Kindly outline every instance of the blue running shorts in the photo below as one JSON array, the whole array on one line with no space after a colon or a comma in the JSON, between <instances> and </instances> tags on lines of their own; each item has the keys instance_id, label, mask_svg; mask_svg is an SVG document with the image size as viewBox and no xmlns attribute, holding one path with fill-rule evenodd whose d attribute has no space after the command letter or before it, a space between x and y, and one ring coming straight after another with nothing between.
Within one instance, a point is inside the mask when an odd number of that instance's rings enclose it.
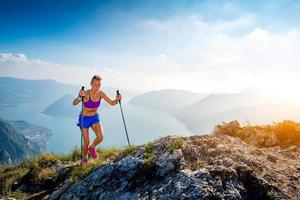
<instances>
[{"instance_id":1,"label":"blue running shorts","mask_svg":"<svg viewBox=\"0 0 300 200\"><path fill-rule=\"evenodd\" d=\"M90 127L94 124L101 121L100 120L98 113L97 114L90 116L83 116L83 128L88 128ZM78 120L77 127L78 125L81 129L82 123L82 116L80 113Z\"/></svg>"}]
</instances>

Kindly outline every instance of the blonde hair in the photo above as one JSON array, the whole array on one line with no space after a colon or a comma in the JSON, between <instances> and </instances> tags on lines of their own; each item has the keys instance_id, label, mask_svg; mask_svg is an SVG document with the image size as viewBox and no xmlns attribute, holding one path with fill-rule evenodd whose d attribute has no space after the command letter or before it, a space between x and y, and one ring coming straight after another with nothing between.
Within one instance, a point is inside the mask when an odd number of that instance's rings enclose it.
<instances>
[{"instance_id":1,"label":"blonde hair","mask_svg":"<svg viewBox=\"0 0 300 200\"><path fill-rule=\"evenodd\" d=\"M95 80L101 81L103 79L98 75L94 75L91 80L91 83Z\"/></svg>"}]
</instances>

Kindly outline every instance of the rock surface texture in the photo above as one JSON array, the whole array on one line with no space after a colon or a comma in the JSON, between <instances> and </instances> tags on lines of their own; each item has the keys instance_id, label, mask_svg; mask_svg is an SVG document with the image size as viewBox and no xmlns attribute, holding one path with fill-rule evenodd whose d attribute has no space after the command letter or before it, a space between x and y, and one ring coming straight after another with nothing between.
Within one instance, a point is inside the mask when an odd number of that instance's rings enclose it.
<instances>
[{"instance_id":1,"label":"rock surface texture","mask_svg":"<svg viewBox=\"0 0 300 200\"><path fill-rule=\"evenodd\" d=\"M97 169L83 180L64 189L64 193L60 196L51 195L52 199L173 199L268 199L300 199L300 148L296 146L289 147L284 149L277 146L265 148L260 148L247 144L239 138L217 133L212 135L182 137L170 136L154 141L150 146L149 144L138 146L137 151L125 157L120 160L116 160L107 165Z\"/></svg>"}]
</instances>

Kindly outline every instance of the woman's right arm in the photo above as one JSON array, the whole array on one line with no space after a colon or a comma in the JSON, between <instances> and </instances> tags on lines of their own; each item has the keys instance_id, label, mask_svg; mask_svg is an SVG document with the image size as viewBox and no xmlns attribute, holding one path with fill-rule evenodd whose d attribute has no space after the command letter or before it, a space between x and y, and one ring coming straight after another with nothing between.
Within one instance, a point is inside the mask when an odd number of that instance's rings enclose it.
<instances>
[{"instance_id":1,"label":"woman's right arm","mask_svg":"<svg viewBox=\"0 0 300 200\"><path fill-rule=\"evenodd\" d=\"M85 97L86 93L86 91L82 90L80 90L78 97L73 100L73 105L77 105L81 100L82 102L82 97Z\"/></svg>"},{"instance_id":2,"label":"woman's right arm","mask_svg":"<svg viewBox=\"0 0 300 200\"><path fill-rule=\"evenodd\" d=\"M81 97L78 97L73 100L73 105L77 105L81 100Z\"/></svg>"}]
</instances>

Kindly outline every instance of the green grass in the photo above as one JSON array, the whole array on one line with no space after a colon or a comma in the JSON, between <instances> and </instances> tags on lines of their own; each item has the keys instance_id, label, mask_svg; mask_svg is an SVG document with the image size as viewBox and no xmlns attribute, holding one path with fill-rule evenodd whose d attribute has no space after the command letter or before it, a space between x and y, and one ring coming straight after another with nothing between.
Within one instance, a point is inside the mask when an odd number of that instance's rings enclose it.
<instances>
[{"instance_id":1,"label":"green grass","mask_svg":"<svg viewBox=\"0 0 300 200\"><path fill-rule=\"evenodd\" d=\"M153 157L154 155L153 156L153 151L154 143L152 142L148 142L145 146L144 159L149 159Z\"/></svg>"},{"instance_id":2,"label":"green grass","mask_svg":"<svg viewBox=\"0 0 300 200\"><path fill-rule=\"evenodd\" d=\"M108 163L104 163L103 160L99 159L95 159L93 160L89 160L89 164L86 166L80 167L82 166L78 165L74 166L70 172L69 177L69 181L73 183L79 182L80 181L86 177L96 169L100 167L104 166Z\"/></svg>"},{"instance_id":3,"label":"green grass","mask_svg":"<svg viewBox=\"0 0 300 200\"><path fill-rule=\"evenodd\" d=\"M179 138L177 138L173 140L167 145L168 150L169 150L172 154L174 150L182 148L184 140L183 142L183 139Z\"/></svg>"},{"instance_id":4,"label":"green grass","mask_svg":"<svg viewBox=\"0 0 300 200\"><path fill-rule=\"evenodd\" d=\"M133 145L129 146L131 147L128 146L122 149L121 150L118 156L119 159L123 158L128 155L131 154L132 154L136 153L137 149L137 146Z\"/></svg>"},{"instance_id":5,"label":"green grass","mask_svg":"<svg viewBox=\"0 0 300 200\"><path fill-rule=\"evenodd\" d=\"M145 164L151 166L153 165L154 157L153 149L154 147L154 142L149 142L145 145L145 149L144 156Z\"/></svg>"},{"instance_id":6,"label":"green grass","mask_svg":"<svg viewBox=\"0 0 300 200\"><path fill-rule=\"evenodd\" d=\"M9 195L11 194L12 184L13 186L14 182L17 182L30 170L22 165L19 166L10 166L1 172L0 177L0 194L5 195Z\"/></svg>"},{"instance_id":7,"label":"green grass","mask_svg":"<svg viewBox=\"0 0 300 200\"><path fill-rule=\"evenodd\" d=\"M12 191L11 196L12 196L17 199L20 200L25 200L29 199L29 196L28 195L21 192L21 191L18 190L13 192Z\"/></svg>"},{"instance_id":8,"label":"green grass","mask_svg":"<svg viewBox=\"0 0 300 200\"><path fill-rule=\"evenodd\" d=\"M71 151L71 152L67 154L57 155L58 158L62 161L69 161L74 162L80 160L81 156L81 149L77 146L75 146Z\"/></svg>"},{"instance_id":9,"label":"green grass","mask_svg":"<svg viewBox=\"0 0 300 200\"><path fill-rule=\"evenodd\" d=\"M76 165L70 167L70 170L67 175L67 180L74 183L79 181L83 179L91 173L96 169L103 166L107 165L109 161L112 161L117 159L121 159L130 154L134 154L137 150L137 146L131 144L131 147L98 149L99 157L98 159L90 159L88 166L80 166L80 148L76 147L73 148L70 153L64 154L44 153L36 157L29 160L24 161L16 165L10 165L0 166L0 195L8 195L14 197L18 199L27 199L29 194L23 193L19 191L12 191L12 187L14 183L18 183L27 173L34 170L33 180L37 185L42 184L46 182L52 178L57 178L58 174L57 173L52 166L58 160L65 164L72 162Z\"/></svg>"},{"instance_id":10,"label":"green grass","mask_svg":"<svg viewBox=\"0 0 300 200\"><path fill-rule=\"evenodd\" d=\"M40 183L44 182L48 179L50 179L58 176L58 174L53 168L49 167L45 168L42 168L37 175L36 179L38 183Z\"/></svg>"}]
</instances>

